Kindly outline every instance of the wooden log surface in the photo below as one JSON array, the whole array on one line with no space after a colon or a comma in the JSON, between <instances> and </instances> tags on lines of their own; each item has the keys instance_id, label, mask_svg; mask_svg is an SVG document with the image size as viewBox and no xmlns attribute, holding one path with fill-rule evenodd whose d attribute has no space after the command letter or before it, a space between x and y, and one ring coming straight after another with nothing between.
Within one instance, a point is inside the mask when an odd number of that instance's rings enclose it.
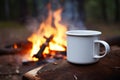
<instances>
[{"instance_id":1,"label":"wooden log surface","mask_svg":"<svg viewBox=\"0 0 120 80\"><path fill-rule=\"evenodd\" d=\"M72 64L68 62L65 60L60 60L53 63L49 63L43 66L41 66L28 72L23 75L23 80L120 80L120 50L114 50L109 53L111 54L109 54L98 62L94 64L86 65L80 65Z\"/></svg>"}]
</instances>

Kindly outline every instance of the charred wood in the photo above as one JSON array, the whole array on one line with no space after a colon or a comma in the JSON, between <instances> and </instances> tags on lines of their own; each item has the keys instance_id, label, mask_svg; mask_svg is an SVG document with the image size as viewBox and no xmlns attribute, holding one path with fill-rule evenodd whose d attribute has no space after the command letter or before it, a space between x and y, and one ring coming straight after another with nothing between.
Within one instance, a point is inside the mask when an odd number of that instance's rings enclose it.
<instances>
[{"instance_id":1,"label":"charred wood","mask_svg":"<svg viewBox=\"0 0 120 80\"><path fill-rule=\"evenodd\" d=\"M32 42L26 41L20 41L22 42L18 42L8 45L7 45L3 48L0 49L0 55L11 55L20 54L24 54L28 52L28 49L29 51L32 47Z\"/></svg>"},{"instance_id":2,"label":"charred wood","mask_svg":"<svg viewBox=\"0 0 120 80\"><path fill-rule=\"evenodd\" d=\"M10 49L2 48L4 49L0 49L0 56L5 55L14 55L20 52L20 49Z\"/></svg>"},{"instance_id":3,"label":"charred wood","mask_svg":"<svg viewBox=\"0 0 120 80\"><path fill-rule=\"evenodd\" d=\"M40 49L37 54L36 54L32 57L35 57L39 59L39 60L43 58L43 54L42 54L45 49L49 44L49 42L53 39L54 35L52 35L48 38L46 38L46 42L42 44L41 48Z\"/></svg>"},{"instance_id":4,"label":"charred wood","mask_svg":"<svg viewBox=\"0 0 120 80\"><path fill-rule=\"evenodd\" d=\"M5 48L14 48L16 44L17 48L32 48L32 42L28 41L19 41L21 42L16 42L12 44L6 45Z\"/></svg>"}]
</instances>

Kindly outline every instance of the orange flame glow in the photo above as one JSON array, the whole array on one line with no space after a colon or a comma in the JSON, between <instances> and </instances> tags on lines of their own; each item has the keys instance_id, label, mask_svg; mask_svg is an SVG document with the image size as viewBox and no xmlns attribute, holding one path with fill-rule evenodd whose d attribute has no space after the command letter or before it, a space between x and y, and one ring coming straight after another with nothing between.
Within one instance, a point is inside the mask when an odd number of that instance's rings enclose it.
<instances>
[{"instance_id":1,"label":"orange flame glow","mask_svg":"<svg viewBox=\"0 0 120 80\"><path fill-rule=\"evenodd\" d=\"M18 48L16 43L15 45L14 43L13 48L16 49Z\"/></svg>"},{"instance_id":2,"label":"orange flame glow","mask_svg":"<svg viewBox=\"0 0 120 80\"><path fill-rule=\"evenodd\" d=\"M37 31L31 35L28 39L28 41L32 42L33 44L32 50L30 52L30 56L32 60L33 60L32 56L37 53L40 49L40 47L44 42L45 44L46 38L45 40L44 36L47 37L52 36L50 35L54 34L54 37L52 41L50 41L49 46L50 47L45 48L44 52L42 53L47 54L49 54L49 50L65 51L65 47L63 46L66 46L66 37L65 32L67 31L67 27L64 25L60 24L61 19L61 15L62 9L60 9L56 10L55 12L52 12L50 9L49 14L49 15L47 19L43 22L41 23L39 28L38 31ZM53 20L54 17L54 22L52 22ZM51 24L54 23L54 25ZM34 60L36 60L35 58Z\"/></svg>"}]
</instances>

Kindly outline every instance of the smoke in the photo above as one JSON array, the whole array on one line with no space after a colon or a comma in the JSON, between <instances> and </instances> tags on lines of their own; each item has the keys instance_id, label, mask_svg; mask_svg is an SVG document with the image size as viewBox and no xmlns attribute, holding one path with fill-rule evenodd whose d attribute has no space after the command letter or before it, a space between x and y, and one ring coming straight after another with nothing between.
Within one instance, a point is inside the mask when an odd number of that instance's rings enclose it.
<instances>
[{"instance_id":1,"label":"smoke","mask_svg":"<svg viewBox=\"0 0 120 80\"><path fill-rule=\"evenodd\" d=\"M84 26L84 22L81 18L81 16L78 11L78 5L77 0L48 0L46 1L42 0L43 2L43 3L38 9L38 14L39 14L36 18L32 18L34 17L28 19L27 22L27 26L28 30L32 31L33 32L37 31L41 22L45 21L47 19L49 11L53 11L53 12L58 9L61 8L63 9L63 11L61 15L62 19L63 20L59 23L66 25L68 28L68 30L73 30L77 29L78 31L78 29L83 30L81 29L86 29L85 24ZM53 22L54 22L54 18L53 17ZM54 27L54 23L53 23L52 24Z\"/></svg>"},{"instance_id":2,"label":"smoke","mask_svg":"<svg viewBox=\"0 0 120 80\"><path fill-rule=\"evenodd\" d=\"M81 19L81 16L79 12L78 11L78 4L76 0L66 0L65 4L64 2L62 17L63 18L62 21L63 22L67 24L68 26L69 31L70 30L77 29L82 29L80 30L85 29L87 28L85 27L83 19Z\"/></svg>"},{"instance_id":3,"label":"smoke","mask_svg":"<svg viewBox=\"0 0 120 80\"><path fill-rule=\"evenodd\" d=\"M36 18L29 18L30 19L27 19L26 23L26 27L31 33L32 31L32 33L37 31L39 27L40 24Z\"/></svg>"}]
</instances>

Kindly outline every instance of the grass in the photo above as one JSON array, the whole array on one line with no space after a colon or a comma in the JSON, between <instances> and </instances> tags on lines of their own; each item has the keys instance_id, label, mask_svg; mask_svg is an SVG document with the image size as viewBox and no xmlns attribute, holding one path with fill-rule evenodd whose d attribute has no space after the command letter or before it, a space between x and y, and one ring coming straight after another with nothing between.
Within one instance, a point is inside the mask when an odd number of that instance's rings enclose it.
<instances>
[{"instance_id":1,"label":"grass","mask_svg":"<svg viewBox=\"0 0 120 80\"><path fill-rule=\"evenodd\" d=\"M10 21L0 21L0 28L9 28L13 27L18 28L26 26L25 25L18 23L20 22Z\"/></svg>"}]
</instances>

